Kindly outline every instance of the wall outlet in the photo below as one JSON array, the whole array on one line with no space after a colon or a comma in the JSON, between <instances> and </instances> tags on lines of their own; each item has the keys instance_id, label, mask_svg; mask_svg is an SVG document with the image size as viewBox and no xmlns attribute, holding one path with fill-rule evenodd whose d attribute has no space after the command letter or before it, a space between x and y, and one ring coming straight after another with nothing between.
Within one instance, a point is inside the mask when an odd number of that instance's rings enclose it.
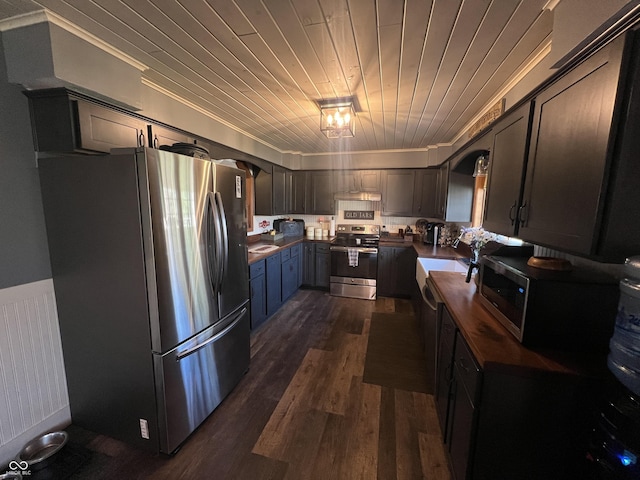
<instances>
[{"instance_id":1,"label":"wall outlet","mask_svg":"<svg viewBox=\"0 0 640 480\"><path fill-rule=\"evenodd\" d=\"M139 420L140 426L141 437L145 439L149 439L148 421L145 419L141 419Z\"/></svg>"}]
</instances>

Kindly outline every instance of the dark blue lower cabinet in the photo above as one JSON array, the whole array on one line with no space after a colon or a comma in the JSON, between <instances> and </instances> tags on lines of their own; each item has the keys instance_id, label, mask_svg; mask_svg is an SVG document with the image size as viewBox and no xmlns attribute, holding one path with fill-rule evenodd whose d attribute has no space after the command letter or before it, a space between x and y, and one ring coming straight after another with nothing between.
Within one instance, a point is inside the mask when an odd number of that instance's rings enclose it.
<instances>
[{"instance_id":1,"label":"dark blue lower cabinet","mask_svg":"<svg viewBox=\"0 0 640 480\"><path fill-rule=\"evenodd\" d=\"M252 329L256 328L263 323L267 318L266 287L266 281L265 272L266 267L265 260L261 260L249 266L250 296L251 324Z\"/></svg>"},{"instance_id":2,"label":"dark blue lower cabinet","mask_svg":"<svg viewBox=\"0 0 640 480\"><path fill-rule=\"evenodd\" d=\"M305 242L303 246L303 253L301 258L302 264L302 277L301 281L303 285L310 287L316 287L329 288L330 272L330 245L327 243L317 243Z\"/></svg>"},{"instance_id":3,"label":"dark blue lower cabinet","mask_svg":"<svg viewBox=\"0 0 640 480\"><path fill-rule=\"evenodd\" d=\"M303 244L299 243L291 247L282 249L276 253L249 266L249 271L251 294L251 317L252 329L263 323L281 307L283 303L295 293L303 282Z\"/></svg>"},{"instance_id":4,"label":"dark blue lower cabinet","mask_svg":"<svg viewBox=\"0 0 640 480\"><path fill-rule=\"evenodd\" d=\"M330 284L330 244L316 244L315 261L315 286L320 287L329 288Z\"/></svg>"},{"instance_id":5,"label":"dark blue lower cabinet","mask_svg":"<svg viewBox=\"0 0 640 480\"><path fill-rule=\"evenodd\" d=\"M303 244L299 243L292 247L291 246L292 256L297 258L297 262L298 268L296 280L296 289L300 288L303 283L303 264L304 266L303 257Z\"/></svg>"},{"instance_id":6,"label":"dark blue lower cabinet","mask_svg":"<svg viewBox=\"0 0 640 480\"><path fill-rule=\"evenodd\" d=\"M281 256L279 252L266 258L266 278L267 316L269 316L276 312L282 304L282 288L281 281L282 277L281 268Z\"/></svg>"},{"instance_id":7,"label":"dark blue lower cabinet","mask_svg":"<svg viewBox=\"0 0 640 480\"><path fill-rule=\"evenodd\" d=\"M267 319L266 287L266 283L265 275L250 279L250 286L251 296L250 300L251 310L251 329L257 328L260 325Z\"/></svg>"},{"instance_id":8,"label":"dark blue lower cabinet","mask_svg":"<svg viewBox=\"0 0 640 480\"><path fill-rule=\"evenodd\" d=\"M386 247L379 247L378 259L377 292L377 296L394 297L410 297L415 279L415 268L417 255L415 251L412 247Z\"/></svg>"},{"instance_id":9,"label":"dark blue lower cabinet","mask_svg":"<svg viewBox=\"0 0 640 480\"><path fill-rule=\"evenodd\" d=\"M291 256L290 258L282 263L282 299L284 301L293 295L298 290L299 264L299 258L296 256Z\"/></svg>"},{"instance_id":10,"label":"dark blue lower cabinet","mask_svg":"<svg viewBox=\"0 0 640 480\"><path fill-rule=\"evenodd\" d=\"M301 279L303 285L311 287L315 286L315 244L308 242L303 243L302 268L302 281Z\"/></svg>"}]
</instances>

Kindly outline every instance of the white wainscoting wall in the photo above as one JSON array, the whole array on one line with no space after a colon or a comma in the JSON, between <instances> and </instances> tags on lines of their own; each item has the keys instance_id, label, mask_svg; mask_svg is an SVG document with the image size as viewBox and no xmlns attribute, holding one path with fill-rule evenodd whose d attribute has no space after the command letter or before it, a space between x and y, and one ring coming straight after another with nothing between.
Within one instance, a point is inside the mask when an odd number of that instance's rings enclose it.
<instances>
[{"instance_id":1,"label":"white wainscoting wall","mask_svg":"<svg viewBox=\"0 0 640 480\"><path fill-rule=\"evenodd\" d=\"M14 458L28 441L43 433L67 426L71 421L61 342L53 284L51 278L41 281L0 290L0 468Z\"/></svg>"}]
</instances>

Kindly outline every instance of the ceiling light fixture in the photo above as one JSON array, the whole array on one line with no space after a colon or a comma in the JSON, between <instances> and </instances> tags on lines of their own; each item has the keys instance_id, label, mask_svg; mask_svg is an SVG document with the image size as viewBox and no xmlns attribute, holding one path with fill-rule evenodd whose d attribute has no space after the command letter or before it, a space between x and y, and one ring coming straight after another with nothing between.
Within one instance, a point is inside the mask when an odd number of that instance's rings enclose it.
<instances>
[{"instance_id":1,"label":"ceiling light fixture","mask_svg":"<svg viewBox=\"0 0 640 480\"><path fill-rule=\"evenodd\" d=\"M337 99L318 101L321 113L320 126L320 130L329 138L353 137L355 132L355 114L353 98L341 98Z\"/></svg>"}]
</instances>

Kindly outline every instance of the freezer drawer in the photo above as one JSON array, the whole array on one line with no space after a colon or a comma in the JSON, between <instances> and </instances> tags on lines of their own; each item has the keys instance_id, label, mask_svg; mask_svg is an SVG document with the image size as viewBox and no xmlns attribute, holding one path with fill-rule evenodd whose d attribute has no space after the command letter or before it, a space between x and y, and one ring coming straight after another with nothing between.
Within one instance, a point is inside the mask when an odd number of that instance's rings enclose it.
<instances>
[{"instance_id":1,"label":"freezer drawer","mask_svg":"<svg viewBox=\"0 0 640 480\"><path fill-rule=\"evenodd\" d=\"M228 319L208 329L164 355L154 355L154 363L157 386L159 417L160 452L171 453L193 432L233 389L248 369L250 356L250 346L249 341L250 329L248 309L245 304L240 310L229 315Z\"/></svg>"}]
</instances>

